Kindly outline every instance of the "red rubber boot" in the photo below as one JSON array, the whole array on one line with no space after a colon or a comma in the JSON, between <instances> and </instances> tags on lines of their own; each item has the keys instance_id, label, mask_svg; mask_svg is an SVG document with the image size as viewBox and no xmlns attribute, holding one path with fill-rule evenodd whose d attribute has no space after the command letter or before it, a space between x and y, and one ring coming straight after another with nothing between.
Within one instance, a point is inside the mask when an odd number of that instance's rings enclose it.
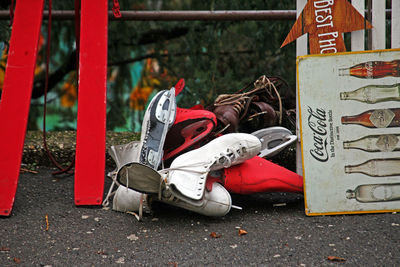
<instances>
[{"instance_id":1,"label":"red rubber boot","mask_svg":"<svg viewBox=\"0 0 400 267\"><path fill-rule=\"evenodd\" d=\"M290 192L303 193L303 177L283 167L273 163L263 158L256 156L239 165L233 166L223 170L222 179L225 188L231 193L244 194L249 194L267 192Z\"/></svg>"}]
</instances>

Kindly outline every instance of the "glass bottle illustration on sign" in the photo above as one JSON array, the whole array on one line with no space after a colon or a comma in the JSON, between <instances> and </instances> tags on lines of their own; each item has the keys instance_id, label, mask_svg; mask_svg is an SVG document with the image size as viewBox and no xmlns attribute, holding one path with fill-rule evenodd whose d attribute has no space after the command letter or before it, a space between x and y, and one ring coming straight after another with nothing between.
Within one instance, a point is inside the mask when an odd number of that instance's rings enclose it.
<instances>
[{"instance_id":1,"label":"glass bottle illustration on sign","mask_svg":"<svg viewBox=\"0 0 400 267\"><path fill-rule=\"evenodd\" d=\"M400 77L400 59L390 61L370 61L358 64L353 66L349 68L339 68L339 76L351 76L359 78L370 79L381 78L389 76Z\"/></svg>"},{"instance_id":2,"label":"glass bottle illustration on sign","mask_svg":"<svg viewBox=\"0 0 400 267\"><path fill-rule=\"evenodd\" d=\"M353 91L347 92L340 92L340 100L353 100L370 104L387 101L400 101L400 83L390 85L370 85L362 87Z\"/></svg>"},{"instance_id":3,"label":"glass bottle illustration on sign","mask_svg":"<svg viewBox=\"0 0 400 267\"><path fill-rule=\"evenodd\" d=\"M355 199L359 202L365 203L370 202L377 202L396 201L400 201L400 183L394 183L392 184L365 184L357 186L354 190L350 190L350 189L346 191L346 197L349 199Z\"/></svg>"},{"instance_id":4,"label":"glass bottle illustration on sign","mask_svg":"<svg viewBox=\"0 0 400 267\"><path fill-rule=\"evenodd\" d=\"M357 115L349 116L342 116L341 119L342 124L355 124L370 128L377 128L396 127L400 127L400 108L396 108L392 109L379 109L369 110Z\"/></svg>"},{"instance_id":5,"label":"glass bottle illustration on sign","mask_svg":"<svg viewBox=\"0 0 400 267\"><path fill-rule=\"evenodd\" d=\"M372 159L357 165L346 165L344 168L345 173L351 174L352 173L361 173L370 176L374 177L378 177L395 176L400 175L400 158L384 158L382 159Z\"/></svg>"},{"instance_id":6,"label":"glass bottle illustration on sign","mask_svg":"<svg viewBox=\"0 0 400 267\"><path fill-rule=\"evenodd\" d=\"M381 135L369 135L355 140L347 141L343 141L343 149L356 149L363 150L369 152L383 152L400 151L400 134L383 134Z\"/></svg>"}]
</instances>

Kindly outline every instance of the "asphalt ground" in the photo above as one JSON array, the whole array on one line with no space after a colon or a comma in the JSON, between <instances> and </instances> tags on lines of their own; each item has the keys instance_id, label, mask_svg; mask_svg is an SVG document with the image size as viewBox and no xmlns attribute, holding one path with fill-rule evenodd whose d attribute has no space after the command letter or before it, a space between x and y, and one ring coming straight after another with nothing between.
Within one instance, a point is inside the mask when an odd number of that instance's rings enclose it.
<instances>
[{"instance_id":1,"label":"asphalt ground","mask_svg":"<svg viewBox=\"0 0 400 267\"><path fill-rule=\"evenodd\" d=\"M21 173L12 215L0 218L0 266L7 266L400 266L400 215L395 213L306 217L304 210L303 196L298 194L280 193L269 193L247 196L232 195L233 203L244 210L233 210L223 218L211 218L181 209L161 204L153 206L153 214L146 214L143 221L138 222L134 216L98 207L75 207L73 199L73 175L52 176L53 169L41 166L36 173L25 172ZM105 181L105 191L107 191L110 181L107 177ZM247 233L239 236L239 229Z\"/></svg>"}]
</instances>

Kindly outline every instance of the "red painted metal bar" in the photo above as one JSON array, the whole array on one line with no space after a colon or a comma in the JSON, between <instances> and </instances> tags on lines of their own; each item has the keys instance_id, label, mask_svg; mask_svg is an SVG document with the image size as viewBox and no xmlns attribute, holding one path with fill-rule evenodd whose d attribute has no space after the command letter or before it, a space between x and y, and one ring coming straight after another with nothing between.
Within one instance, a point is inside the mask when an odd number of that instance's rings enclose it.
<instances>
[{"instance_id":1,"label":"red painted metal bar","mask_svg":"<svg viewBox=\"0 0 400 267\"><path fill-rule=\"evenodd\" d=\"M3 89L0 105L0 211L0 215L7 216L11 214L18 182L20 167L29 111L38 47L39 36L42 20L43 4L44 0L19 0L16 4L7 63Z\"/></svg>"},{"instance_id":2,"label":"red painted metal bar","mask_svg":"<svg viewBox=\"0 0 400 267\"><path fill-rule=\"evenodd\" d=\"M106 126L106 91L107 69L107 31L108 21L107 0L82 0L81 5L80 53L79 62L80 66L78 96L77 132L76 143L75 189L75 205L100 205L102 201L104 186L105 156Z\"/></svg>"}]
</instances>

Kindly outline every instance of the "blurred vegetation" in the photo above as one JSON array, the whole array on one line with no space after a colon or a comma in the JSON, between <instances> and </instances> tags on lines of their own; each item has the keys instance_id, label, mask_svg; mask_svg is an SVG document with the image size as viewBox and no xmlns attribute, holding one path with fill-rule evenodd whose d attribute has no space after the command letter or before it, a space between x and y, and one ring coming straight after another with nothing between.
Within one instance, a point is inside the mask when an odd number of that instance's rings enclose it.
<instances>
[{"instance_id":1,"label":"blurred vegetation","mask_svg":"<svg viewBox=\"0 0 400 267\"><path fill-rule=\"evenodd\" d=\"M138 131L146 102L156 91L170 88L181 78L185 79L186 87L178 99L179 107L189 107L197 104L210 105L218 94L235 92L264 74L268 76L279 76L289 83L290 91L285 93L291 101L286 102L288 108L293 108L295 104L295 45L291 44L281 49L280 46L295 21L273 21L179 21L173 22L109 20L108 61L109 71L107 113L107 130L121 131L128 130ZM49 114L47 118L54 129L74 129L76 121L76 107L77 93L74 67L75 33L74 21L53 20L52 24L50 68L50 74L63 69L55 85L51 86L48 98ZM121 11L128 10L294 10L296 1L262 0L199 0L119 0ZM39 87L34 89L28 129L40 128L40 116L42 116L43 90ZM43 80L44 73L45 47L48 21L44 19L42 33L43 38L38 58L38 68L36 74L36 81ZM74 0L53 1L53 10L74 10ZM0 23L0 39L7 47L10 31L8 21ZM109 10L112 6L112 1L109 1Z\"/></svg>"}]
</instances>

